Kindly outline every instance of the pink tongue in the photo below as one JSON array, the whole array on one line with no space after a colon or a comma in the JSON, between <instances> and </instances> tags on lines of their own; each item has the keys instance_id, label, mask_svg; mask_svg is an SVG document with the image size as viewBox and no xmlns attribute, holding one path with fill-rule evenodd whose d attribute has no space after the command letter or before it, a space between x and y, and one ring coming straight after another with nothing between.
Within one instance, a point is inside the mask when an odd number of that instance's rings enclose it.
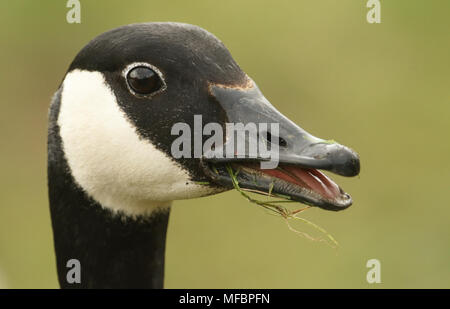
<instances>
[{"instance_id":1,"label":"pink tongue","mask_svg":"<svg viewBox=\"0 0 450 309\"><path fill-rule=\"evenodd\" d=\"M339 186L327 176L318 170L314 169L306 169L285 165L287 166L282 166L278 169L268 170L260 170L260 171L273 177L279 178L284 180L298 185L316 192L328 199L333 199L338 198L341 194Z\"/></svg>"},{"instance_id":2,"label":"pink tongue","mask_svg":"<svg viewBox=\"0 0 450 309\"><path fill-rule=\"evenodd\" d=\"M339 197L341 195L340 190L338 185L328 177L320 171L315 169L306 169L298 168L290 166L285 166L283 169L294 175L305 183L309 187L314 191L320 194L325 197L332 199Z\"/></svg>"}]
</instances>

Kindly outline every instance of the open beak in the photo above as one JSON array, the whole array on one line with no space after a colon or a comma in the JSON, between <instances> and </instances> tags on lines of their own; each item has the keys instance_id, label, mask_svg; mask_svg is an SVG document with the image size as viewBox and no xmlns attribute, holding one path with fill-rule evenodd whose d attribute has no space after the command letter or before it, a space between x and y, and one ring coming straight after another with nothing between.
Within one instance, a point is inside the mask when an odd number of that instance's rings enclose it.
<instances>
[{"instance_id":1,"label":"open beak","mask_svg":"<svg viewBox=\"0 0 450 309\"><path fill-rule=\"evenodd\" d=\"M262 94L254 82L252 87L247 89L226 87L218 85L210 85L210 92L222 107L226 114L228 123L241 123L245 125L251 123L258 125L263 124L278 124L278 137L269 131L258 134L257 139L262 139L277 151L277 165L272 168L262 168L261 162L269 161L267 157L250 155L249 145L254 145L251 134L245 134L245 153L232 156L228 155L219 157L206 153L202 159L206 174L214 183L224 186L231 186L233 182L226 166L231 166L236 173L240 188L286 196L292 200L329 210L342 210L353 204L350 195L346 193L330 178L319 170L326 170L344 176L355 176L359 174L360 164L358 154L349 148L332 141L323 140L313 136L298 126L274 108ZM225 130L225 143L214 149L215 153L226 152L227 143L236 141L231 136L232 132Z\"/></svg>"}]
</instances>

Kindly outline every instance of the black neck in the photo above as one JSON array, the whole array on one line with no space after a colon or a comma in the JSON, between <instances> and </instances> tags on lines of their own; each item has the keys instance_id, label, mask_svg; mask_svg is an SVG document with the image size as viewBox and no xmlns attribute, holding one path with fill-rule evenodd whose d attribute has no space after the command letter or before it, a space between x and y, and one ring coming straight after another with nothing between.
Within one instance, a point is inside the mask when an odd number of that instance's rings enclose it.
<instances>
[{"instance_id":1,"label":"black neck","mask_svg":"<svg viewBox=\"0 0 450 309\"><path fill-rule=\"evenodd\" d=\"M59 283L62 288L162 288L164 276L164 262L166 233L169 216L169 211L156 214L149 218L132 219L115 215L95 204L79 204L80 196L63 193L68 198L73 200L59 203L51 199L51 212ZM66 277L68 270L66 263L72 259L78 259L81 265L81 283L68 283Z\"/></svg>"},{"instance_id":2,"label":"black neck","mask_svg":"<svg viewBox=\"0 0 450 309\"><path fill-rule=\"evenodd\" d=\"M75 184L62 151L59 129L56 122L59 109L59 92L51 105L48 147L48 178L50 206L59 283L62 288L162 288L164 276L164 262L166 234L169 215L169 209L154 214L150 217L141 217L133 218L118 214L114 214L91 199ZM81 283L69 283L66 278L68 270L67 262L72 259L77 259L81 265Z\"/></svg>"}]
</instances>

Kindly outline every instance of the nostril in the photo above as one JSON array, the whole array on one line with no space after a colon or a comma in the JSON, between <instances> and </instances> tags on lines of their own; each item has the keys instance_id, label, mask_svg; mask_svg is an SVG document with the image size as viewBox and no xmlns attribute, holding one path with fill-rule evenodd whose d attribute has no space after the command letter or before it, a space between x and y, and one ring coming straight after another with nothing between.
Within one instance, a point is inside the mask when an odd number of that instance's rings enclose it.
<instances>
[{"instance_id":1,"label":"nostril","mask_svg":"<svg viewBox=\"0 0 450 309\"><path fill-rule=\"evenodd\" d=\"M276 136L273 136L270 132L266 132L265 134L265 138L269 143L273 143L273 142L276 138ZM287 147L287 143L286 140L281 137L278 137L278 145L281 147Z\"/></svg>"}]
</instances>

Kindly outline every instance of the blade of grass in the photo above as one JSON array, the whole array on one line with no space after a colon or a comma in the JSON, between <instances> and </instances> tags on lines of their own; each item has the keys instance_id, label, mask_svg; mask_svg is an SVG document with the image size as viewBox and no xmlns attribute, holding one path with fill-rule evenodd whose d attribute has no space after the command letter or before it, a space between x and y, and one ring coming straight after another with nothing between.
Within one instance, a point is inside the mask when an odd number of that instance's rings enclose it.
<instances>
[{"instance_id":1,"label":"blade of grass","mask_svg":"<svg viewBox=\"0 0 450 309\"><path fill-rule=\"evenodd\" d=\"M268 193L262 191L251 189L240 188L237 176L240 170L235 173L230 165L227 165L226 168L231 178L233 186L242 196L250 202L258 205L271 212L284 218L290 230L307 239L315 241L323 241L332 247L336 249L339 245L335 238L324 229L316 224L304 218L298 217L298 214L312 207L308 206L292 211L291 211L284 207L274 203L291 203L296 201L291 201L289 197L279 194L272 194L273 187L273 183ZM293 228L288 221L290 219L296 219L310 226L325 235L327 239L320 238L315 238L306 233ZM266 201L257 200L248 195L245 191L261 194L271 197L280 197L288 200Z\"/></svg>"}]
</instances>

